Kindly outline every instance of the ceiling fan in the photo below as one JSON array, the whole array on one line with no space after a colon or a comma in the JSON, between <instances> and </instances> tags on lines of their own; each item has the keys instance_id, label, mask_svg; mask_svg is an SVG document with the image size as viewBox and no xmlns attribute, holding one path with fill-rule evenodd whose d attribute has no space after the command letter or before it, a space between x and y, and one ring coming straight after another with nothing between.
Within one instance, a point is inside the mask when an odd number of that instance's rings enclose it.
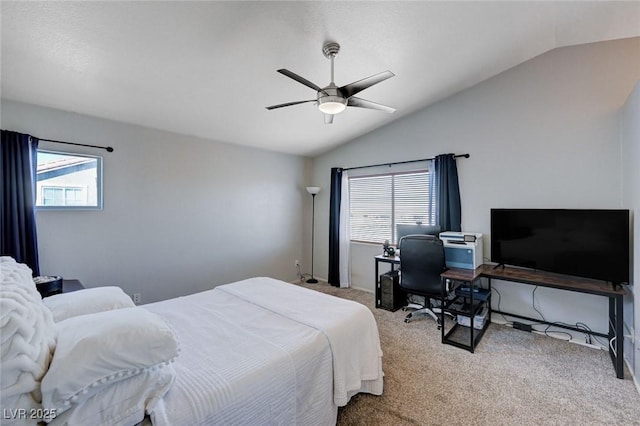
<instances>
[{"instance_id":1,"label":"ceiling fan","mask_svg":"<svg viewBox=\"0 0 640 426\"><path fill-rule=\"evenodd\" d=\"M304 103L315 102L319 110L325 114L325 123L330 125L333 121L333 116L343 111L348 107L357 107L373 109L391 113L395 112L394 108L379 104L356 97L354 95L365 89L396 75L389 71L385 71L346 85L339 87L334 83L334 59L340 49L340 45L335 42L328 42L323 45L322 50L325 57L331 60L331 81L328 86L322 88L302 77L286 69L279 69L278 72L306 86L316 90L317 94L317 98L315 99L291 102L265 107L270 110Z\"/></svg>"}]
</instances>

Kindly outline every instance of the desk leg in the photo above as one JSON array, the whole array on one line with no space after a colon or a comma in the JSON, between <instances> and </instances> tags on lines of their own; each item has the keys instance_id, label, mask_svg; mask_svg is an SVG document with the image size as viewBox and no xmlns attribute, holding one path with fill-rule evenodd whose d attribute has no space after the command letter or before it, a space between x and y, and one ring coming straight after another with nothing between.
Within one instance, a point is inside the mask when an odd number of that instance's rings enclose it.
<instances>
[{"instance_id":1,"label":"desk leg","mask_svg":"<svg viewBox=\"0 0 640 426\"><path fill-rule=\"evenodd\" d=\"M615 336L615 354L610 345L609 349L616 372L617 378L624 379L624 353L623 314L623 296L621 295L609 297L609 338L611 339Z\"/></svg>"},{"instance_id":2,"label":"desk leg","mask_svg":"<svg viewBox=\"0 0 640 426\"><path fill-rule=\"evenodd\" d=\"M488 308L488 320L490 324L492 320L492 314L491 316L492 310L492 287L491 278L489 277L487 278L488 286L489 296L487 308Z\"/></svg>"},{"instance_id":3,"label":"desk leg","mask_svg":"<svg viewBox=\"0 0 640 426\"><path fill-rule=\"evenodd\" d=\"M375 307L378 308L380 307L380 303L381 293L379 278L379 262L376 257L375 262L375 278L374 276L375 282Z\"/></svg>"},{"instance_id":4,"label":"desk leg","mask_svg":"<svg viewBox=\"0 0 640 426\"><path fill-rule=\"evenodd\" d=\"M441 330L441 343L444 344L445 342L445 313L446 289L446 279L441 276L441 302L440 306L441 306L440 312Z\"/></svg>"}]
</instances>

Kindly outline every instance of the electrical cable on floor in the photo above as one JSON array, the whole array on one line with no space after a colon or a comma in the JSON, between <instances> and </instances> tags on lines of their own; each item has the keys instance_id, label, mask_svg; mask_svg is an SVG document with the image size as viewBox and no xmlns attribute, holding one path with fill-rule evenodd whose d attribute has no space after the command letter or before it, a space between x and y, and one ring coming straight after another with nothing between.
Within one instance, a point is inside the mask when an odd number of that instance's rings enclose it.
<instances>
[{"instance_id":1,"label":"electrical cable on floor","mask_svg":"<svg viewBox=\"0 0 640 426\"><path fill-rule=\"evenodd\" d=\"M304 283L305 279L308 276L310 279L310 275L301 272L301 269L299 264L296 265L297 271L297 276L299 280L300 283Z\"/></svg>"},{"instance_id":2,"label":"electrical cable on floor","mask_svg":"<svg viewBox=\"0 0 640 426\"><path fill-rule=\"evenodd\" d=\"M546 320L543 314L536 308L535 303L535 293L538 288L538 286L535 286L532 292L532 306L535 311L539 314L542 319L542 320L546 322Z\"/></svg>"},{"instance_id":3,"label":"electrical cable on floor","mask_svg":"<svg viewBox=\"0 0 640 426\"><path fill-rule=\"evenodd\" d=\"M617 358L617 353L613 345L613 341L617 339L618 335L614 335L614 337L610 339L609 344L609 346L611 350ZM611 318L609 318L609 321L610 329L613 329L615 332L615 327L612 321L611 322ZM623 337L622 337L623 339L625 338Z\"/></svg>"},{"instance_id":4,"label":"electrical cable on floor","mask_svg":"<svg viewBox=\"0 0 640 426\"><path fill-rule=\"evenodd\" d=\"M615 341L617 337L612 337L614 338L610 339L609 344L610 349L615 356L617 357L617 352L614 346L613 347L613 342Z\"/></svg>"},{"instance_id":5,"label":"electrical cable on floor","mask_svg":"<svg viewBox=\"0 0 640 426\"><path fill-rule=\"evenodd\" d=\"M552 337L567 341L572 341L573 337L570 333L562 331L551 331L551 333L562 334L566 335L570 338L567 339L563 339L559 337L553 336L549 334L549 329L555 324L563 324L560 322L555 322L547 325L544 330L537 330L532 327L532 331L542 332L545 336ZM540 286L535 286L532 292L532 306L535 311L539 314L543 321L548 322L544 316L541 311L537 309L535 302L535 295L536 291Z\"/></svg>"},{"instance_id":6,"label":"electrical cable on floor","mask_svg":"<svg viewBox=\"0 0 640 426\"><path fill-rule=\"evenodd\" d=\"M302 273L300 267L299 263L296 267L297 267L297 276L299 277L299 281L301 284L305 282L308 279L312 278L311 274L307 273Z\"/></svg>"},{"instance_id":7,"label":"electrical cable on floor","mask_svg":"<svg viewBox=\"0 0 640 426\"><path fill-rule=\"evenodd\" d=\"M548 330L555 325L569 326L571 325L561 322L554 322L546 325L545 329L537 329L533 327L537 324L532 324L532 332L542 333L546 336L569 342L573 341L573 336L571 333L559 330L553 331ZM593 335L592 329L584 323L578 321L575 325L576 328L585 330L585 343L593 345L592 338L602 346L604 347L608 346L598 339L598 336ZM539 286L535 286L532 292L532 308L539 314L543 321L547 321L541 311L536 307L535 300L535 293ZM500 311L501 295L499 291L494 287L490 288L495 291L498 296L497 310ZM513 321L509 321L507 318L508 314L501 314L501 315L507 323L505 325L513 327ZM613 349L612 345L616 337L614 337L609 342L609 346ZM567 339L562 338L557 335L564 335L568 337ZM609 318L609 322L612 328L614 326Z\"/></svg>"},{"instance_id":8,"label":"electrical cable on floor","mask_svg":"<svg viewBox=\"0 0 640 426\"><path fill-rule=\"evenodd\" d=\"M581 327L588 331L588 335L587 333L585 333L588 337L588 344L593 344L593 340L594 340L604 348L608 346L607 342L603 343L600 339L599 341L599 336L597 336L593 334L593 330L587 325L586 324L581 322L577 322L575 326L579 328Z\"/></svg>"},{"instance_id":9,"label":"electrical cable on floor","mask_svg":"<svg viewBox=\"0 0 640 426\"><path fill-rule=\"evenodd\" d=\"M497 310L500 311L501 311L500 307L501 299L501 295L499 291L494 287L492 287L491 290L496 292L498 296ZM513 326L513 322L508 320L505 314L500 314L506 322L508 326Z\"/></svg>"},{"instance_id":10,"label":"electrical cable on floor","mask_svg":"<svg viewBox=\"0 0 640 426\"><path fill-rule=\"evenodd\" d=\"M555 323L547 324L547 325L544 330L540 330L534 329L532 326L532 331L534 331L544 333L544 335L550 337L569 342L573 340L573 336L570 333L558 330L556 331L551 331L549 332L549 330L554 324L565 325L567 325L560 322L553 322ZM557 336L558 334L562 335L563 334L569 337L567 338L569 339L561 339L563 338ZM553 333L557 335L552 335L548 333L550 333Z\"/></svg>"},{"instance_id":11,"label":"electrical cable on floor","mask_svg":"<svg viewBox=\"0 0 640 426\"><path fill-rule=\"evenodd\" d=\"M581 322L576 322L575 327L579 329L586 330L584 334L585 334L585 343L590 344L592 344L592 338L590 333L593 331L585 324Z\"/></svg>"}]
</instances>

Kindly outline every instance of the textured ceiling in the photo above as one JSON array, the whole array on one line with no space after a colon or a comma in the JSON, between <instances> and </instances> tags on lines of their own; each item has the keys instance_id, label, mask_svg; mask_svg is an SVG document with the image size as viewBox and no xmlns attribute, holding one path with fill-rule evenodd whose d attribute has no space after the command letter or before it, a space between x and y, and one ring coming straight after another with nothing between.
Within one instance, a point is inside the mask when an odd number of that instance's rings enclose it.
<instances>
[{"instance_id":1,"label":"textured ceiling","mask_svg":"<svg viewBox=\"0 0 640 426\"><path fill-rule=\"evenodd\" d=\"M10 99L220 141L309 156L321 153L462 90L540 54L558 47L640 35L640 2L221 2L15 2L1 1L2 98ZM397 108L394 114L352 107L335 117L333 125L324 125L323 114L311 103L268 111L265 106L315 97L315 91L275 72L282 67L294 72L322 87L330 82L330 63L320 50L325 41L337 41L342 47L335 61L335 83L340 86L389 69L397 75L360 93L359 97Z\"/></svg>"}]
</instances>

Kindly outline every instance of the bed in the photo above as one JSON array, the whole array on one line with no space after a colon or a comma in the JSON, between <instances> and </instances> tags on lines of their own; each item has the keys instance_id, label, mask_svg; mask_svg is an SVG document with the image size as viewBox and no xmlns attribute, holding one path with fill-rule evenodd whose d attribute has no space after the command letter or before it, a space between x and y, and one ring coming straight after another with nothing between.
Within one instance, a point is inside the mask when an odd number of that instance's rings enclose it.
<instances>
[{"instance_id":1,"label":"bed","mask_svg":"<svg viewBox=\"0 0 640 426\"><path fill-rule=\"evenodd\" d=\"M294 425L330 425L336 423L338 407L346 405L355 393L383 394L382 356L377 326L370 310L363 305L270 278L255 278L219 286L209 291L137 307L132 306L129 298L118 288L89 289L45 299L41 302L18 300L15 309L6 304L17 294L24 299L25 295L14 289L5 263L0 263L3 268L2 303L2 326L36 317L45 331L49 326L56 332L38 337L29 335L39 349L24 350L30 356L37 354L28 369L30 389L19 379L13 387L3 379L2 405L9 408L29 407L42 417L34 420L55 424L104 424L133 425L145 419L155 425L265 424ZM3 328L3 377L25 377L11 374L5 348L7 328ZM12 334L20 335L19 327L12 327ZM27 336L30 326L25 326L22 335ZM4 315L10 310L17 319ZM31 303L31 312L23 308ZM8 424L17 419L4 419Z\"/></svg>"},{"instance_id":2,"label":"bed","mask_svg":"<svg viewBox=\"0 0 640 426\"><path fill-rule=\"evenodd\" d=\"M346 405L351 396L358 392L382 394L381 354L377 327L370 311L362 305L269 278L255 278L217 287L203 293L144 306L168 321L179 337L182 350L174 365L177 373L176 382L151 415L154 424L264 424L268 421L273 424L335 424L338 406Z\"/></svg>"}]
</instances>

